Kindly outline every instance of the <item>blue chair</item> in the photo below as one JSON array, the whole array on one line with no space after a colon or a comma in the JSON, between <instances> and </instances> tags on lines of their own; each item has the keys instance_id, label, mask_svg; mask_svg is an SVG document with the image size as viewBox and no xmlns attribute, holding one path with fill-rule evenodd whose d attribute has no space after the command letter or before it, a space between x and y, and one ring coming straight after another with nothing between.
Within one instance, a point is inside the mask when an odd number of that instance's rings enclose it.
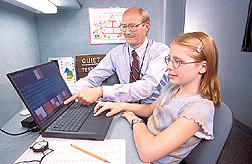
<instances>
[{"instance_id":1,"label":"blue chair","mask_svg":"<svg viewBox=\"0 0 252 164\"><path fill-rule=\"evenodd\" d=\"M193 150L183 161L187 164L215 164L218 160L221 153L231 130L233 123L233 115L231 109L223 102L222 102L220 107L216 107L215 109L214 124L214 139L209 141L206 140L202 140L199 145L196 146Z\"/></svg>"}]
</instances>

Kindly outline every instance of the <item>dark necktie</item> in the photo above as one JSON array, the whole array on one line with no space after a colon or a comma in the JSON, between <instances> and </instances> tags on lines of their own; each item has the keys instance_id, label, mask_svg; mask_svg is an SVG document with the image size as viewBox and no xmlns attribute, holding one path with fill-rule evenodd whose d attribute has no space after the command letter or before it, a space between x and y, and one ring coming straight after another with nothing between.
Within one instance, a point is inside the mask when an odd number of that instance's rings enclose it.
<instances>
[{"instance_id":1,"label":"dark necktie","mask_svg":"<svg viewBox=\"0 0 252 164\"><path fill-rule=\"evenodd\" d=\"M139 63L137 56L138 58L138 56L136 52L135 51L134 49L132 52L133 60L131 68L130 77L130 83L135 82L135 81L140 79Z\"/></svg>"}]
</instances>

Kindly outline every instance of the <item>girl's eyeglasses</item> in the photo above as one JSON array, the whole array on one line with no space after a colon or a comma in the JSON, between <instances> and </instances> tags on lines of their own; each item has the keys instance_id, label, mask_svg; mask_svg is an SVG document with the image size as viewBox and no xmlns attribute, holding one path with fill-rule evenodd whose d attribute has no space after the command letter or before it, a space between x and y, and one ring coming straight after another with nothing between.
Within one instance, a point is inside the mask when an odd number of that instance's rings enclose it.
<instances>
[{"instance_id":1,"label":"girl's eyeglasses","mask_svg":"<svg viewBox=\"0 0 252 164\"><path fill-rule=\"evenodd\" d=\"M174 68L177 69L179 68L181 64L186 64L199 63L200 61L185 62L183 62L179 59L171 59L170 56L166 56L164 59L167 66L168 65L170 61L171 61Z\"/></svg>"}]
</instances>

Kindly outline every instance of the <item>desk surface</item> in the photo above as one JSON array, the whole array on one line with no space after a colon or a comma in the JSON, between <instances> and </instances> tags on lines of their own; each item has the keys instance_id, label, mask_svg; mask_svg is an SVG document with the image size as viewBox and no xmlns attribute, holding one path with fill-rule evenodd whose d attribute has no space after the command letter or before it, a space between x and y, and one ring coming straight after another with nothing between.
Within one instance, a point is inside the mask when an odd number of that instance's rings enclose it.
<instances>
[{"instance_id":1,"label":"desk surface","mask_svg":"<svg viewBox=\"0 0 252 164\"><path fill-rule=\"evenodd\" d=\"M17 136L10 136L0 132L0 163L5 164L7 164L14 163L17 158L22 155L27 148L38 138L40 134L38 132L32 133L28 133L23 135ZM122 139L126 140L126 164L139 164L143 163L139 158L135 146L133 139L132 131L130 126L128 122L123 118L120 118L119 115L116 115L113 120L110 127L106 137L108 139ZM21 127L21 126L20 122L28 116L21 116L18 112L12 119L5 124L2 128L3 129L11 133L16 133L24 131L28 129Z\"/></svg>"}]
</instances>

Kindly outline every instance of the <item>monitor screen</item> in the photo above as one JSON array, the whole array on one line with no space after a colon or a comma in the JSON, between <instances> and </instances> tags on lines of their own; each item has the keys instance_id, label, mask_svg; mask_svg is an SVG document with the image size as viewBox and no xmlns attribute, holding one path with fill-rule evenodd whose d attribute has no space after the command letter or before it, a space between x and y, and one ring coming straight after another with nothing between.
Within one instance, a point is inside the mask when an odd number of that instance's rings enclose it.
<instances>
[{"instance_id":1,"label":"monitor screen","mask_svg":"<svg viewBox=\"0 0 252 164\"><path fill-rule=\"evenodd\" d=\"M63 106L63 102L71 96L71 94L65 83L58 70L52 62L50 62L36 67L30 68L12 73L11 72L8 76L14 85L17 91L23 100L26 105L30 110L36 118L41 124L45 122L48 118L56 112Z\"/></svg>"}]
</instances>

